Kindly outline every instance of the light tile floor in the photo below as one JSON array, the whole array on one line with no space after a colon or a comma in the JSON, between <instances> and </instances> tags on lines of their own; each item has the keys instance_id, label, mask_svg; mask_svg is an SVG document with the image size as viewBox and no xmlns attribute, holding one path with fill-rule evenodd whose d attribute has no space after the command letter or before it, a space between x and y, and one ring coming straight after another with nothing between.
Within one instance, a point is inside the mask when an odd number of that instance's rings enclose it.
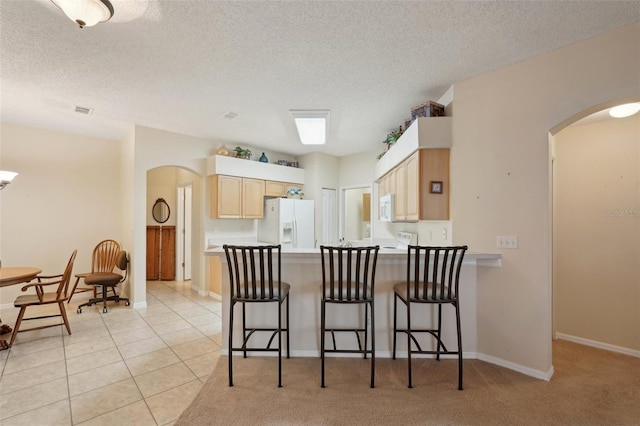
<instances>
[{"instance_id":1,"label":"light tile floor","mask_svg":"<svg viewBox=\"0 0 640 426\"><path fill-rule=\"evenodd\" d=\"M11 351L0 351L0 425L172 425L197 394L218 360L220 352L221 326L221 302L209 297L204 297L191 290L188 282L147 282L147 308L138 310L110 302L108 313L102 314L102 305L83 308L81 315L76 312L78 305L88 299L89 293L75 294L67 309L73 335L68 335L64 326L20 333ZM0 312L3 322L13 327L19 309L11 308ZM34 326L36 321L29 321L25 327ZM10 335L3 335L3 339L9 340Z\"/></svg>"}]
</instances>

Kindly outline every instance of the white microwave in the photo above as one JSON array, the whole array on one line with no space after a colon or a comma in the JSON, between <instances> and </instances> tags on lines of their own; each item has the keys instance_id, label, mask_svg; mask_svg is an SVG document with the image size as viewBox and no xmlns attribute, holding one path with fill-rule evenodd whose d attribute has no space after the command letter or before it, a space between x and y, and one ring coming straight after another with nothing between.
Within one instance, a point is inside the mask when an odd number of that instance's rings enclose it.
<instances>
[{"instance_id":1,"label":"white microwave","mask_svg":"<svg viewBox=\"0 0 640 426\"><path fill-rule=\"evenodd\" d=\"M379 220L385 222L392 222L394 218L394 194L386 194L381 196L379 202Z\"/></svg>"}]
</instances>

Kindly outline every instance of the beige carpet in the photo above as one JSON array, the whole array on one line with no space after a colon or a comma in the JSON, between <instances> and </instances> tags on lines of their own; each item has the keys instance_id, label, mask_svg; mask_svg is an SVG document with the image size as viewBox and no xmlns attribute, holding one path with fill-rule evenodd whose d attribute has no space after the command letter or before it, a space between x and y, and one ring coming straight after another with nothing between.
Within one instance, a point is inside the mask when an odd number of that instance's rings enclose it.
<instances>
[{"instance_id":1,"label":"beige carpet","mask_svg":"<svg viewBox=\"0 0 640 426\"><path fill-rule=\"evenodd\" d=\"M228 387L227 358L221 357L215 369L198 395L177 421L176 425L186 426L231 424L238 425L292 425L296 424L327 425L346 424L389 425L393 424L486 425L640 425L640 359L561 341L554 343L555 375L549 383L497 366L477 360L465 360L464 391L457 391L457 363L453 360L420 359L414 363L414 389L406 388L406 360L377 359L376 389L369 388L370 361L352 358L328 359L326 363L326 389L320 389L320 360L313 358L283 359L283 388L277 388L277 360L273 358L234 358L234 387Z\"/></svg>"}]
</instances>

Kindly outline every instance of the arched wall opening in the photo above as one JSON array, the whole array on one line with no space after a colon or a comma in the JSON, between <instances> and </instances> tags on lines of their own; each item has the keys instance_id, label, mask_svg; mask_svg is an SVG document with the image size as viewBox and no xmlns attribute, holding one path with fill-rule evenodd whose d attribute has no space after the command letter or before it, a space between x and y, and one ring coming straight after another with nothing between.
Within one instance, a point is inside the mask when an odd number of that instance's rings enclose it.
<instances>
[{"instance_id":1,"label":"arched wall opening","mask_svg":"<svg viewBox=\"0 0 640 426\"><path fill-rule=\"evenodd\" d=\"M627 98L598 105L572 117L553 129L549 144L552 155L552 201L553 337L636 356L640 356L640 231L640 114L618 120L608 117L607 110L612 106L639 100L635 98Z\"/></svg>"}]
</instances>

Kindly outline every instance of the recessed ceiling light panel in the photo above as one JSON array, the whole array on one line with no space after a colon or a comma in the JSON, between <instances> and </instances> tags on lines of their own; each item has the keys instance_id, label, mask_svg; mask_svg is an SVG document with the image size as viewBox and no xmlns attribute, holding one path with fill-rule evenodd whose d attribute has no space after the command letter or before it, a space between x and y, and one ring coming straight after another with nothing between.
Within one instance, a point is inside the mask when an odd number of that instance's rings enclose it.
<instances>
[{"instance_id":1,"label":"recessed ceiling light panel","mask_svg":"<svg viewBox=\"0 0 640 426\"><path fill-rule=\"evenodd\" d=\"M301 143L305 145L321 145L326 143L329 115L329 110L290 110L291 115L295 123Z\"/></svg>"}]
</instances>

